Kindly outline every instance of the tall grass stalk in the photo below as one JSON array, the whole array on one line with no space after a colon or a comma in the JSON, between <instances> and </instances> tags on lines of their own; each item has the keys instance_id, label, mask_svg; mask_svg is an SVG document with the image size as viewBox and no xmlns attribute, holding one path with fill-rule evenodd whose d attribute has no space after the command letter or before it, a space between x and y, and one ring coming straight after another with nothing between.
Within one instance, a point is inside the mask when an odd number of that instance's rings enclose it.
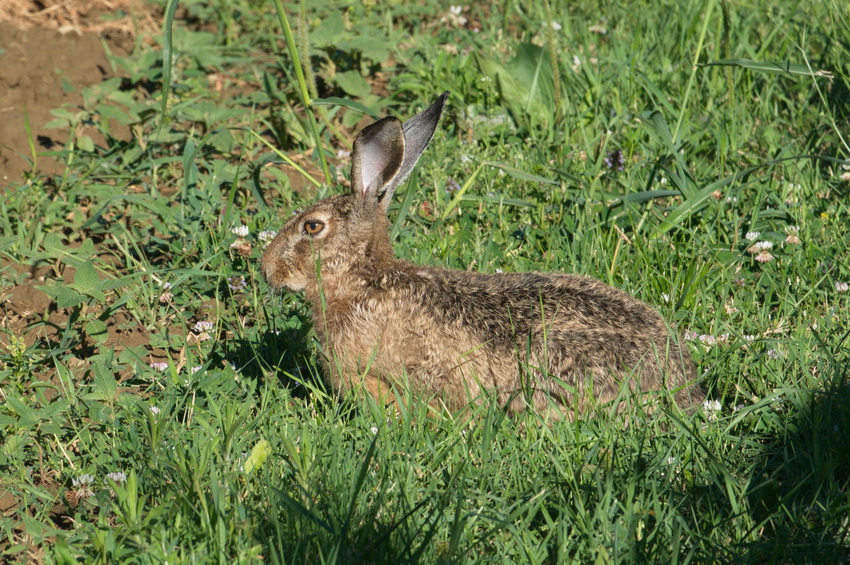
<instances>
[{"instance_id":1,"label":"tall grass stalk","mask_svg":"<svg viewBox=\"0 0 850 565\"><path fill-rule=\"evenodd\" d=\"M319 133L311 97L294 37L285 11L280 0L273 0L284 35L287 46L297 78L299 95L307 113L308 123L316 145L316 150L319 157L326 185L330 186L333 181L324 152L322 139Z\"/></svg>"}]
</instances>

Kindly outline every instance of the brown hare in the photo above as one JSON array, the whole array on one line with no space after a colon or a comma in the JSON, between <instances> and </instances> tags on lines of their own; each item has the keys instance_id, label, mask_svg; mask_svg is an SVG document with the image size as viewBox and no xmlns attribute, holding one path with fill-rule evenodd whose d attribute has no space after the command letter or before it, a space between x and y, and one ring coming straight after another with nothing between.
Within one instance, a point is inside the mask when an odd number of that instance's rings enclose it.
<instances>
[{"instance_id":1,"label":"brown hare","mask_svg":"<svg viewBox=\"0 0 850 565\"><path fill-rule=\"evenodd\" d=\"M323 366L329 383L335 391L365 390L380 401L394 401L393 390L407 384L412 395L455 410L493 394L511 413L531 405L540 411L570 418L595 404L631 398L625 393L670 390L675 401L686 410L702 403L705 395L695 380L693 363L657 311L620 290L583 276L552 273L485 274L422 266L395 258L389 236L388 207L396 187L406 178L432 138L448 93L444 93L433 105L404 123L390 116L365 127L356 138L352 152L351 193L322 200L289 220L264 252L261 265L264 275L272 287L304 292L312 307L313 324L323 347Z\"/></svg>"}]
</instances>

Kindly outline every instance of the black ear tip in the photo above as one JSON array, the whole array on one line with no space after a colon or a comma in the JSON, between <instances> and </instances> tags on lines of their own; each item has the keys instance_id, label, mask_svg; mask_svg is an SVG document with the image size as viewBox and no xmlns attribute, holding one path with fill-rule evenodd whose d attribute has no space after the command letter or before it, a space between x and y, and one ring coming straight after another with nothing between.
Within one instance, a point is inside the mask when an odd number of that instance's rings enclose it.
<instances>
[{"instance_id":1,"label":"black ear tip","mask_svg":"<svg viewBox=\"0 0 850 565\"><path fill-rule=\"evenodd\" d=\"M442 112L446 101L450 94L450 91L445 91L424 111L419 116L431 116L436 115L438 120Z\"/></svg>"}]
</instances>

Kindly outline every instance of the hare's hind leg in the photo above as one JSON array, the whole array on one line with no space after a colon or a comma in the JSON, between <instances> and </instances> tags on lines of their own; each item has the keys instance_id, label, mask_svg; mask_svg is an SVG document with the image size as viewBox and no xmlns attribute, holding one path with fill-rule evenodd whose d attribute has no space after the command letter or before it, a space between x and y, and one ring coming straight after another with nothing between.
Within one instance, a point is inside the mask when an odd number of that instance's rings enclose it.
<instances>
[{"instance_id":1,"label":"hare's hind leg","mask_svg":"<svg viewBox=\"0 0 850 565\"><path fill-rule=\"evenodd\" d=\"M362 375L356 374L350 375L340 378L333 384L336 389L343 394L352 393L357 397L367 394L373 398L377 404L384 406L390 404L398 404L394 387L379 377L369 373Z\"/></svg>"},{"instance_id":2,"label":"hare's hind leg","mask_svg":"<svg viewBox=\"0 0 850 565\"><path fill-rule=\"evenodd\" d=\"M363 391L372 396L379 405L385 406L389 404L397 404L396 394L391 386L381 379L368 375L363 378L361 387Z\"/></svg>"}]
</instances>

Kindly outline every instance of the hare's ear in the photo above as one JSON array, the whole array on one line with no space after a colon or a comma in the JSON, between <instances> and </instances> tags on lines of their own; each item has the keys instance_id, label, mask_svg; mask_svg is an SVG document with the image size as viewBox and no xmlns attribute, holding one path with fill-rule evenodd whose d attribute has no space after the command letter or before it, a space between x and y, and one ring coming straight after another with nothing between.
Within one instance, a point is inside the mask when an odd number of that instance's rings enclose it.
<instances>
[{"instance_id":1,"label":"hare's ear","mask_svg":"<svg viewBox=\"0 0 850 565\"><path fill-rule=\"evenodd\" d=\"M405 180L430 142L440 118L444 104L449 93L445 92L428 108L402 124L394 118L385 118L363 129L355 141L353 153L352 182L354 191L364 196L373 196L385 212L388 208L391 197L398 185Z\"/></svg>"},{"instance_id":2,"label":"hare's ear","mask_svg":"<svg viewBox=\"0 0 850 565\"><path fill-rule=\"evenodd\" d=\"M364 198L373 198L379 201L383 198L389 185L398 174L404 162L405 140L401 121L392 117L386 117L364 128L355 139L352 154L352 189L355 194Z\"/></svg>"}]
</instances>

